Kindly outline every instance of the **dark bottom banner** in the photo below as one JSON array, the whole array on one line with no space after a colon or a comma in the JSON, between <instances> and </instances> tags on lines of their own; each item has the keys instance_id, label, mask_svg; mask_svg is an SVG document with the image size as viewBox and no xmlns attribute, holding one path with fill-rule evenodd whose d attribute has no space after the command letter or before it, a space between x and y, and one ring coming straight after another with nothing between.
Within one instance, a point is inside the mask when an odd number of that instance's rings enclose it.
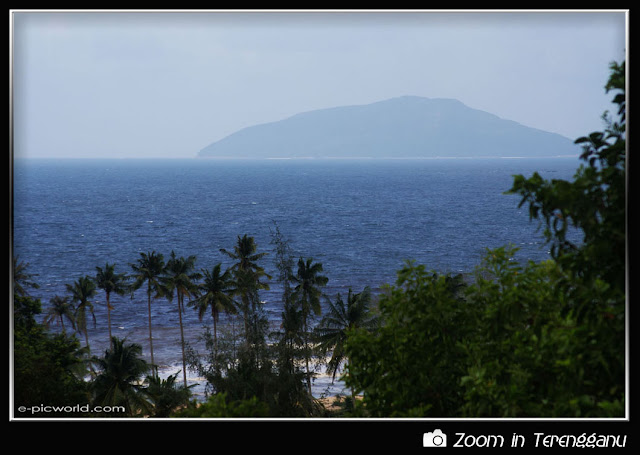
<instances>
[{"instance_id":1,"label":"dark bottom banner","mask_svg":"<svg viewBox=\"0 0 640 455\"><path fill-rule=\"evenodd\" d=\"M373 449L400 454L435 449L491 448L496 449L536 449L597 448L624 449L637 447L636 436L631 431L630 420L496 420L488 421L466 420L391 420L350 420L274 421L225 422L230 433L251 434L252 438L243 438L237 442L251 448L263 447L266 442L273 447L291 444L295 447L321 447L337 449Z\"/></svg>"},{"instance_id":2,"label":"dark bottom banner","mask_svg":"<svg viewBox=\"0 0 640 455\"><path fill-rule=\"evenodd\" d=\"M105 431L113 431L114 426L123 431L131 430L143 447L166 444L165 439L157 437L170 435L177 441L193 444L195 440L206 444L209 439L216 448L223 442L229 444L237 451L257 449L261 451L272 450L276 453L348 453L354 449L356 454L372 449L377 452L398 455L435 449L460 449L479 448L502 449L540 449L595 448L624 449L637 448L640 432L632 433L630 420L587 419L583 420L475 420L389 419L220 419L213 418L191 419L173 418L169 419L131 419L97 422L77 421L37 422L35 427L26 422L14 426L16 430L24 429L31 434L35 428L60 432L71 422L87 439L95 435L98 440Z\"/></svg>"}]
</instances>

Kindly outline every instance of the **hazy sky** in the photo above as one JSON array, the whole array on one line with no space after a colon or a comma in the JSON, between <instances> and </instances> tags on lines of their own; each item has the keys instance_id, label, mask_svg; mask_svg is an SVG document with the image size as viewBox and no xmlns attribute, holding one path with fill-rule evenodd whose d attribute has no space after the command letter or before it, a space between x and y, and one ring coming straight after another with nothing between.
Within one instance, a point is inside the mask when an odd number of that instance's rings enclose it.
<instances>
[{"instance_id":1,"label":"hazy sky","mask_svg":"<svg viewBox=\"0 0 640 455\"><path fill-rule=\"evenodd\" d=\"M301 112L342 105L365 104L403 95L458 99L465 104L529 126L576 138L602 128L601 113L614 108L603 88L609 74L609 63L626 58L626 13L622 11L571 12L487 12L382 11L370 12L220 12L212 11L124 12L13 12L13 108L15 157L195 158L200 149L244 127L279 120Z\"/></svg>"}]
</instances>

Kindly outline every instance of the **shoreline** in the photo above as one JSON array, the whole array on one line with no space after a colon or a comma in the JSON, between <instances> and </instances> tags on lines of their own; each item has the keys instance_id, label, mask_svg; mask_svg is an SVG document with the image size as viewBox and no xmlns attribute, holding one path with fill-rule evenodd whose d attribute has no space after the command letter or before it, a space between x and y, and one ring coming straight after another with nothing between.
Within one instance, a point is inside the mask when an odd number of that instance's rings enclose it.
<instances>
[{"instance_id":1,"label":"shoreline","mask_svg":"<svg viewBox=\"0 0 640 455\"><path fill-rule=\"evenodd\" d=\"M175 325L154 328L154 359L160 379L164 379L177 373L176 385L182 386L183 382L179 327ZM312 381L312 394L314 398L321 399L343 395L350 395L350 391L340 379L342 369L336 376L336 380L332 384L332 376L326 373L326 365L330 357L323 359L312 358L312 370L314 374ZM114 328L113 335L126 340L127 343L134 343L142 346L142 352L140 358L150 363L149 341L146 336L147 327L139 326L126 331L127 333L118 334L119 328ZM91 348L91 355L101 357L108 347L106 329L89 329L89 340ZM187 364L187 386L192 386L193 399L200 402L205 400L206 379L189 369ZM212 328L204 324L199 328L202 330L189 333L185 329L185 342L195 349L199 355L206 355L206 349L200 338L205 328ZM230 321L222 321L218 326L219 334ZM74 333L82 346L84 346L84 338L82 334ZM56 332L56 328L51 326L51 333ZM139 338L133 332L144 335Z\"/></svg>"},{"instance_id":2,"label":"shoreline","mask_svg":"<svg viewBox=\"0 0 640 455\"><path fill-rule=\"evenodd\" d=\"M335 381L332 381L332 375L326 373L326 365L330 357L328 357L322 362L316 361L313 371L312 386L312 396L316 399L321 400L329 398L333 399L342 396L346 396L350 395L350 390L340 378L343 372L342 367L336 376ZM187 368L187 386L192 386L193 398L197 401L205 401L205 389L207 382L206 378L199 376ZM172 361L170 364L167 362L161 363L158 367L158 374L161 379L165 379L171 375L178 374L176 381L176 385L183 385L182 370L182 364L180 359ZM146 361L148 356L143 353L143 357Z\"/></svg>"},{"instance_id":3,"label":"shoreline","mask_svg":"<svg viewBox=\"0 0 640 455\"><path fill-rule=\"evenodd\" d=\"M331 375L324 373L324 367L321 371L316 373L312 381L312 396L320 401L327 400L334 400L342 396L346 396L350 395L350 391L338 376L333 384ZM207 398L205 395L206 379L196 375L187 371L187 386L193 386L192 390L192 398L198 402L204 402ZM175 383L181 387L183 383L181 372L183 370L181 365L158 367L158 374L161 379L165 379L171 375L179 373Z\"/></svg>"}]
</instances>

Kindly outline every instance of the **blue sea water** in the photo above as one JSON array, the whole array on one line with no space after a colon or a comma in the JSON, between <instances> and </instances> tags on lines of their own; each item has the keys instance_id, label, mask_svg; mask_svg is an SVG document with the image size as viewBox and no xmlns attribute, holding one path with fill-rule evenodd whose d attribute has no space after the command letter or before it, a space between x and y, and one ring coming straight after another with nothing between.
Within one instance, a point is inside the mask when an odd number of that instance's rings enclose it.
<instances>
[{"instance_id":1,"label":"blue sea water","mask_svg":"<svg viewBox=\"0 0 640 455\"><path fill-rule=\"evenodd\" d=\"M85 275L95 276L96 267L115 262L117 272L128 273L141 252L157 251L168 257L172 249L179 256L196 255L198 268L211 268L218 263L228 266L233 262L218 249L232 249L239 235L254 236L259 252L271 253L262 260L267 272L276 276L271 231L276 224L297 255L322 263L329 283L325 291L331 297L371 286L374 290L395 280L397 272L409 258L441 272L471 272L487 249L512 243L519 248L518 260L542 260L548 258L548 248L536 221L529 221L527 207L518 208L519 196L502 194L511 187L514 173L529 176L536 170L547 179L571 179L581 162L576 158L544 159L318 160L265 160L259 161L185 160L16 160L13 175L13 254L29 265L28 270L41 287L31 292L42 300L45 309L54 295L66 295L65 286ZM112 321L114 334L142 345L146 356L148 344L146 295L142 291L133 297L113 297ZM154 355L165 367L180 364L178 317L175 303L159 300L154 305ZM88 330L93 352L101 352L108 344L106 311L103 292L94 298L97 326ZM271 282L271 290L260 295L272 322L280 318L280 295L277 283ZM200 322L195 311L185 313L186 337L195 344L208 320Z\"/></svg>"}]
</instances>

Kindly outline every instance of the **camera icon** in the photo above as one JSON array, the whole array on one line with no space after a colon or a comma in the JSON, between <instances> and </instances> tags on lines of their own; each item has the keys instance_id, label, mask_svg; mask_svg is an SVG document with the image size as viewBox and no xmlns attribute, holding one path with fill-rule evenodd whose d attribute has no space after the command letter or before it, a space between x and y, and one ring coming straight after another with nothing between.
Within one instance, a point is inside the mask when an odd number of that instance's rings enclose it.
<instances>
[{"instance_id":1,"label":"camera icon","mask_svg":"<svg viewBox=\"0 0 640 455\"><path fill-rule=\"evenodd\" d=\"M424 433L423 438L423 447L447 447L447 436L439 428L431 432Z\"/></svg>"}]
</instances>

